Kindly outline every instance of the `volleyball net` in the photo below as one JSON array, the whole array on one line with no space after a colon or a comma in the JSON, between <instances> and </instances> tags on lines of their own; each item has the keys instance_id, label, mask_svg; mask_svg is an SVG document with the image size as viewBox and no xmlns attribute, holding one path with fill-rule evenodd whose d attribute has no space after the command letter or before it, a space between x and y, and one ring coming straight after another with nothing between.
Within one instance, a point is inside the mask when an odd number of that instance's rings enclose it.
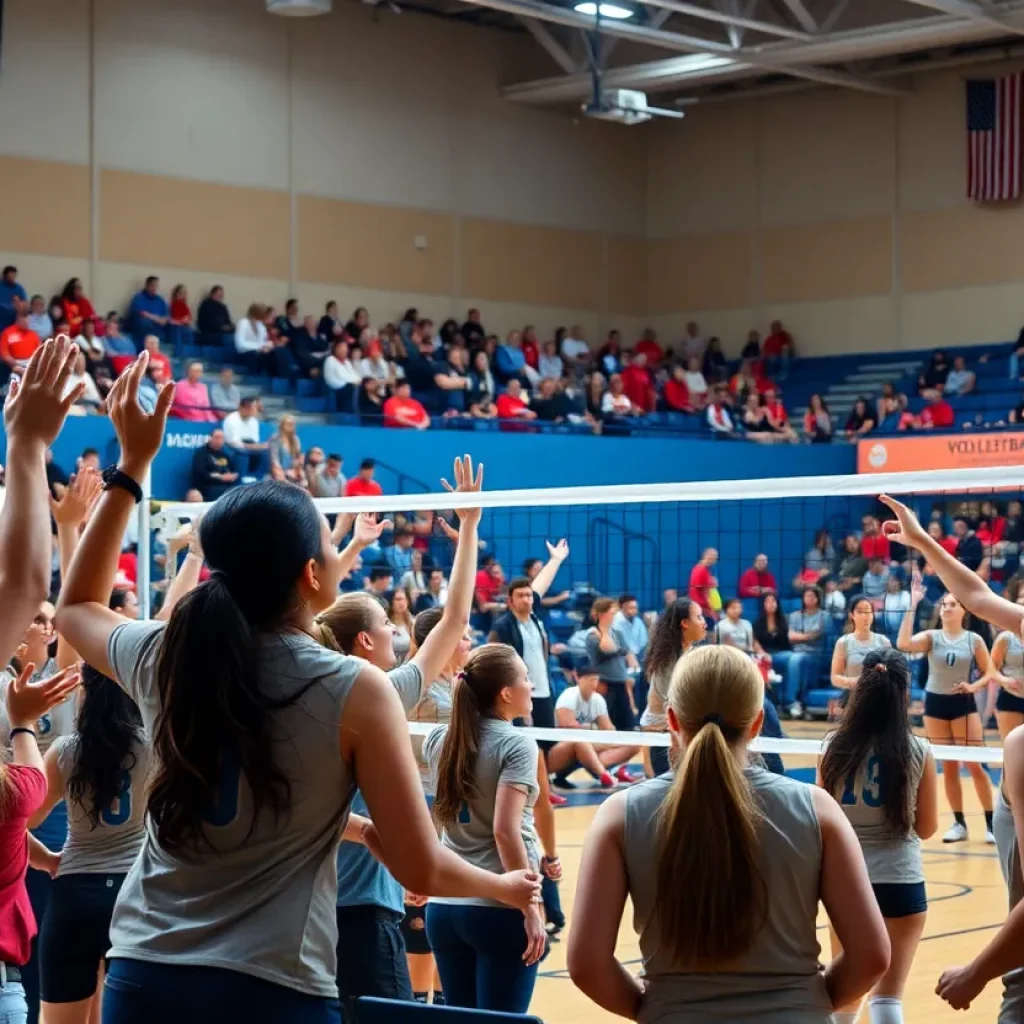
<instances>
[{"instance_id":1,"label":"volleyball net","mask_svg":"<svg viewBox=\"0 0 1024 1024\"><path fill-rule=\"evenodd\" d=\"M548 546L565 539L570 550L538 608L552 642L551 676L555 691L572 684L575 666L585 660L585 631L591 626L590 609L597 597L632 598L649 633L653 619L674 597L688 594L694 569L702 560L716 584L709 599L720 609L738 596L743 620L754 623L761 609L751 587L773 587L791 626L822 607L821 629L813 643L797 647L805 656L796 696L807 717L826 718L836 705L829 673L833 648L848 619L846 608L853 598L865 593L875 606L875 629L894 641L909 600L911 577L920 573L926 593L914 629L928 628L943 588L914 552L880 541L876 523L892 516L877 499L880 493L894 494L961 546L962 557L1001 590L1011 583L1024 555L1024 523L1018 503L1024 488L1024 466L997 469L564 488L493 490L458 497L458 506L483 508L477 598L471 623L483 640L505 601L507 582L532 575L549 559ZM440 491L315 501L327 517L366 512L391 520L394 528L367 550L343 590L373 589L383 595L405 588L415 600L430 588L430 569L441 569L445 586L455 549L440 520L456 525L453 494ZM207 504L144 501L140 507L139 596L146 613L162 599L167 542L184 524L205 512ZM821 753L819 738L760 739L757 750L808 757ZM938 759L1000 763L1003 750L995 743L991 746L934 749ZM668 745L664 733L600 733L595 742L648 746ZM578 730L537 730L538 740L581 740ZM911 660L917 713L927 667ZM985 635L984 623L969 626ZM717 639L709 623L708 642ZM409 725L414 733L431 727ZM810 587L817 598L801 596ZM858 556L868 564L850 564Z\"/></svg>"}]
</instances>

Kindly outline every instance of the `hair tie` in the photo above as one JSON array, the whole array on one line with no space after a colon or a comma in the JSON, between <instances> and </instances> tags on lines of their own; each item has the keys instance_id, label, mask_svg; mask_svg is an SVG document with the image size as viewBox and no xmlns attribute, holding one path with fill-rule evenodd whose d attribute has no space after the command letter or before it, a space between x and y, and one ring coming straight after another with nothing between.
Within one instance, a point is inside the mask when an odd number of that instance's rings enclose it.
<instances>
[{"instance_id":1,"label":"hair tie","mask_svg":"<svg viewBox=\"0 0 1024 1024\"><path fill-rule=\"evenodd\" d=\"M721 727L723 723L721 716L717 713L710 713L705 715L702 721L702 725L706 725L713 724Z\"/></svg>"},{"instance_id":2,"label":"hair tie","mask_svg":"<svg viewBox=\"0 0 1024 1024\"><path fill-rule=\"evenodd\" d=\"M885 663L880 660L876 665L877 670L882 671L880 672L887 673L887 667Z\"/></svg>"}]
</instances>

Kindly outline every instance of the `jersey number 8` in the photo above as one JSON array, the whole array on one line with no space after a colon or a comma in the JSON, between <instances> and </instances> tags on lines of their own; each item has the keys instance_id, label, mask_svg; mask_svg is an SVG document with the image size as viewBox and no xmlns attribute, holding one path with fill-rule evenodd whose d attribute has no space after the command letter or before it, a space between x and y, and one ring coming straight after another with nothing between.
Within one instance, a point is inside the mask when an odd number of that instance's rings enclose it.
<instances>
[{"instance_id":1,"label":"jersey number 8","mask_svg":"<svg viewBox=\"0 0 1024 1024\"><path fill-rule=\"evenodd\" d=\"M108 808L103 811L100 816L102 823L111 827L123 825L128 821L131 815L131 774L125 770L121 777L121 783L118 795Z\"/></svg>"}]
</instances>

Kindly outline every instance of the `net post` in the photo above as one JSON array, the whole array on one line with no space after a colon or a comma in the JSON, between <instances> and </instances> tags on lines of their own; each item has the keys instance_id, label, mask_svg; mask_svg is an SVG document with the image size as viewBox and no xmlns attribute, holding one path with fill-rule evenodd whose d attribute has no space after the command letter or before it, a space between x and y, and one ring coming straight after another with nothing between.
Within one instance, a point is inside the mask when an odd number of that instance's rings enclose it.
<instances>
[{"instance_id":1,"label":"net post","mask_svg":"<svg viewBox=\"0 0 1024 1024\"><path fill-rule=\"evenodd\" d=\"M151 565L150 507L152 495L151 471L147 470L142 486L143 497L138 507L137 597L140 605L140 619L145 620L150 619L151 605L151 588L150 583Z\"/></svg>"}]
</instances>

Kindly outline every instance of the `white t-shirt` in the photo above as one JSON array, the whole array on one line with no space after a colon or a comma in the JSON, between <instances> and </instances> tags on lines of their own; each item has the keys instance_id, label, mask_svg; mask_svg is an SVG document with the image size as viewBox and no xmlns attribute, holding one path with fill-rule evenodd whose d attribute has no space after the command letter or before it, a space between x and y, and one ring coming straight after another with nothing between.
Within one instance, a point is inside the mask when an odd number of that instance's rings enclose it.
<instances>
[{"instance_id":1,"label":"white t-shirt","mask_svg":"<svg viewBox=\"0 0 1024 1024\"><path fill-rule=\"evenodd\" d=\"M585 341L566 336L562 343L561 350L561 354L565 359L572 360L576 359L582 356L586 356L590 351L589 346Z\"/></svg>"},{"instance_id":2,"label":"white t-shirt","mask_svg":"<svg viewBox=\"0 0 1024 1024\"><path fill-rule=\"evenodd\" d=\"M257 444L260 440L259 431L259 419L255 416L250 416L247 420L243 418L237 410L225 416L223 424L226 442L231 448L243 449L247 443Z\"/></svg>"},{"instance_id":3,"label":"white t-shirt","mask_svg":"<svg viewBox=\"0 0 1024 1024\"><path fill-rule=\"evenodd\" d=\"M595 728L600 717L608 715L608 707L605 699L601 694L594 692L588 701L583 696L578 686L565 689L556 702L556 709L567 709L573 712L577 725Z\"/></svg>"},{"instance_id":4,"label":"white t-shirt","mask_svg":"<svg viewBox=\"0 0 1024 1024\"><path fill-rule=\"evenodd\" d=\"M693 393L702 394L707 392L708 388L706 380L702 372L698 371L687 371L684 375L687 388L689 392Z\"/></svg>"}]
</instances>

